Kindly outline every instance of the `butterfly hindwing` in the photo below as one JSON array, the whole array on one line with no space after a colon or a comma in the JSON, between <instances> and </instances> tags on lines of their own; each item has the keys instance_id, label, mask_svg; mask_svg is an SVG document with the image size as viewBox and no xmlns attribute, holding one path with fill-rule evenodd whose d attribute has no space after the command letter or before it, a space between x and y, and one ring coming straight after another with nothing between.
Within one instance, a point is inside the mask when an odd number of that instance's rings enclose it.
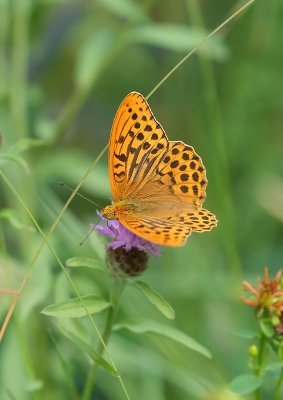
<instances>
[{"instance_id":1,"label":"butterfly hindwing","mask_svg":"<svg viewBox=\"0 0 283 400\"><path fill-rule=\"evenodd\" d=\"M168 194L175 198L176 202L183 203L194 206L201 206L205 199L206 195L205 190L207 185L206 172L201 159L195 152L191 146L188 146L182 142L169 142L169 147L167 152L159 165L155 175L150 180L143 189L148 193L151 192L162 198L163 195ZM155 190L158 185L158 191Z\"/></svg>"},{"instance_id":2,"label":"butterfly hindwing","mask_svg":"<svg viewBox=\"0 0 283 400\"><path fill-rule=\"evenodd\" d=\"M123 216L120 220L121 223L134 233L148 240L162 245L169 246L180 246L186 243L186 238L190 235L192 228L181 223L174 221L173 222L161 220L144 218L138 218L134 216Z\"/></svg>"},{"instance_id":3,"label":"butterfly hindwing","mask_svg":"<svg viewBox=\"0 0 283 400\"><path fill-rule=\"evenodd\" d=\"M127 215L120 218L120 222L131 231L140 236L146 239L165 246L180 246L185 244L187 238L191 233L192 231L199 232L210 231L213 227L217 225L217 221L214 215L205 209L200 209L198 210L189 210L176 214L176 213L170 216L170 211L167 212L166 220L158 218L158 215L162 215L157 213L155 218L149 218L133 216L129 216Z\"/></svg>"}]
</instances>

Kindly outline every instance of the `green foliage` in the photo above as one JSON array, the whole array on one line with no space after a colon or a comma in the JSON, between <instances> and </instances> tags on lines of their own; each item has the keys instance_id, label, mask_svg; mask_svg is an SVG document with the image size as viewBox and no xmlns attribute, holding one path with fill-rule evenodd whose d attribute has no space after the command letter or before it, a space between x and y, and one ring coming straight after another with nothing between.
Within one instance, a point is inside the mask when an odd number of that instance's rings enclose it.
<instances>
[{"instance_id":1,"label":"green foliage","mask_svg":"<svg viewBox=\"0 0 283 400\"><path fill-rule=\"evenodd\" d=\"M236 330L228 329L227 332L232 335L240 338L251 339L255 339L260 337L260 334L256 331L251 329L243 330Z\"/></svg>"},{"instance_id":2,"label":"green foliage","mask_svg":"<svg viewBox=\"0 0 283 400\"><path fill-rule=\"evenodd\" d=\"M262 385L262 379L261 377L250 374L242 374L244 375L240 375L234 379L233 380L230 385L230 389L233 393L240 394L246 394L254 392L257 389Z\"/></svg>"},{"instance_id":3,"label":"green foliage","mask_svg":"<svg viewBox=\"0 0 283 400\"><path fill-rule=\"evenodd\" d=\"M196 340L176 329L167 325L161 324L154 321L146 321L141 323L134 323L122 322L116 325L113 329L117 331L122 329L126 329L138 334L149 333L164 337L179 343L185 346L190 349L195 351L203 355L208 358L212 358L212 356L208 349L207 349L196 341Z\"/></svg>"},{"instance_id":4,"label":"green foliage","mask_svg":"<svg viewBox=\"0 0 283 400\"><path fill-rule=\"evenodd\" d=\"M283 361L275 361L277 362L273 362L266 365L264 369L265 372L270 371L276 370L278 369L282 369L283 365Z\"/></svg>"},{"instance_id":5,"label":"green foliage","mask_svg":"<svg viewBox=\"0 0 283 400\"><path fill-rule=\"evenodd\" d=\"M71 299L54 304L45 308L40 312L46 315L59 318L76 318L88 315L87 314L86 311L82 305L81 300L77 297L72 299ZM81 296L90 314L98 313L103 310L109 307L110 303L104 300L102 296L98 295L89 295L85 296Z\"/></svg>"},{"instance_id":6,"label":"green foliage","mask_svg":"<svg viewBox=\"0 0 283 400\"><path fill-rule=\"evenodd\" d=\"M58 325L59 328L63 335L73 342L75 344L90 357L93 361L97 363L103 368L110 374L115 377L119 377L120 373L117 371L102 357L100 355L94 348L74 333Z\"/></svg>"},{"instance_id":7,"label":"green foliage","mask_svg":"<svg viewBox=\"0 0 283 400\"><path fill-rule=\"evenodd\" d=\"M138 281L134 283L134 287L135 287L146 296L157 309L168 318L172 320L175 318L175 313L174 311L168 302L158 293L151 288L147 283L139 281Z\"/></svg>"},{"instance_id":8,"label":"green foliage","mask_svg":"<svg viewBox=\"0 0 283 400\"><path fill-rule=\"evenodd\" d=\"M274 336L274 330L272 324L264 319L260 319L260 321L259 322L262 333L267 337L270 338L273 336Z\"/></svg>"},{"instance_id":9,"label":"green foliage","mask_svg":"<svg viewBox=\"0 0 283 400\"><path fill-rule=\"evenodd\" d=\"M66 266L69 267L85 267L94 269L101 272L107 272L107 271L102 261L101 260L97 260L85 257L75 257L68 259L66 262Z\"/></svg>"},{"instance_id":10,"label":"green foliage","mask_svg":"<svg viewBox=\"0 0 283 400\"><path fill-rule=\"evenodd\" d=\"M12 209L4 208L3 207L0 211L0 218L8 220L9 222L14 228L19 229L27 230L32 232L36 231L34 227L27 224L22 217L18 212Z\"/></svg>"},{"instance_id":11,"label":"green foliage","mask_svg":"<svg viewBox=\"0 0 283 400\"><path fill-rule=\"evenodd\" d=\"M138 43L143 43L174 51L187 53L195 48L210 32L186 26L188 25L164 23L148 23L137 27L133 32L133 38ZM229 56L229 49L223 44L223 40L217 34L213 39L200 48L200 53L205 54L209 54L211 58L220 61L225 61Z\"/></svg>"}]
</instances>

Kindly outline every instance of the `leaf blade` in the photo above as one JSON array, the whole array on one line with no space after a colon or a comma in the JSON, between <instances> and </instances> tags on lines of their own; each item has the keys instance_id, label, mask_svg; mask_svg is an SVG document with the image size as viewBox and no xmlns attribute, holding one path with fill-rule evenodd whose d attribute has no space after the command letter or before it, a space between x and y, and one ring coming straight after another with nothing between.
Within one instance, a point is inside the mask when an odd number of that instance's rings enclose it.
<instances>
[{"instance_id":1,"label":"leaf blade","mask_svg":"<svg viewBox=\"0 0 283 400\"><path fill-rule=\"evenodd\" d=\"M86 311L81 302L79 297L78 297L56 303L45 308L40 312L44 315L60 318L78 318L87 315ZM111 306L111 304L103 299L103 297L99 295L88 295L84 296L81 296L90 314L98 313L103 310Z\"/></svg>"},{"instance_id":2,"label":"leaf blade","mask_svg":"<svg viewBox=\"0 0 283 400\"><path fill-rule=\"evenodd\" d=\"M114 326L114 330L119 331L117 330L126 329L138 334L145 333L150 333L165 337L165 338L170 339L178 343L182 344L186 347L197 352L210 359L212 358L210 351L191 337L180 331L167 325L158 323L154 321L146 321L139 324L124 322L120 323Z\"/></svg>"},{"instance_id":3,"label":"leaf blade","mask_svg":"<svg viewBox=\"0 0 283 400\"><path fill-rule=\"evenodd\" d=\"M31 232L35 232L36 230L33 226L29 225L26 223L18 212L12 209L8 208L2 208L0 211L0 218L5 219L7 219L14 228L26 230Z\"/></svg>"},{"instance_id":4,"label":"leaf blade","mask_svg":"<svg viewBox=\"0 0 283 400\"><path fill-rule=\"evenodd\" d=\"M274 370L283 368L283 361L274 361L276 362L272 362L268 364L264 367L264 371L274 371Z\"/></svg>"},{"instance_id":5,"label":"leaf blade","mask_svg":"<svg viewBox=\"0 0 283 400\"><path fill-rule=\"evenodd\" d=\"M2 161L3 160L5 164L5 161L12 161L17 164L22 168L23 168L27 175L31 174L30 173L28 165L26 161L20 156L15 154L7 153L3 153L0 157L0 161Z\"/></svg>"},{"instance_id":6,"label":"leaf blade","mask_svg":"<svg viewBox=\"0 0 283 400\"><path fill-rule=\"evenodd\" d=\"M69 267L82 267L91 268L97 270L101 272L107 273L107 271L103 265L103 263L102 261L89 258L85 257L75 257L68 259L66 262L66 266Z\"/></svg>"},{"instance_id":7,"label":"leaf blade","mask_svg":"<svg viewBox=\"0 0 283 400\"><path fill-rule=\"evenodd\" d=\"M252 339L259 338L260 336L260 334L258 332L251 329L241 330L227 329L226 332L236 337L244 338L248 339Z\"/></svg>"},{"instance_id":8,"label":"leaf blade","mask_svg":"<svg viewBox=\"0 0 283 400\"><path fill-rule=\"evenodd\" d=\"M82 350L91 357L93 361L97 363L109 373L113 376L117 378L120 377L120 373L111 366L95 349L82 339L78 337L75 333L66 330L61 326L57 324L56 324L63 335L73 342L75 344Z\"/></svg>"},{"instance_id":9,"label":"leaf blade","mask_svg":"<svg viewBox=\"0 0 283 400\"><path fill-rule=\"evenodd\" d=\"M252 392L259 388L262 384L262 379L261 377L250 374L242 374L233 379L231 383L230 384L230 389L233 393L238 394L247 394Z\"/></svg>"},{"instance_id":10,"label":"leaf blade","mask_svg":"<svg viewBox=\"0 0 283 400\"><path fill-rule=\"evenodd\" d=\"M151 288L151 286L144 282L140 281L136 281L133 285L135 287L148 298L151 303L164 315L169 319L173 320L175 317L175 313L173 309L169 303L158 293L155 290Z\"/></svg>"}]
</instances>

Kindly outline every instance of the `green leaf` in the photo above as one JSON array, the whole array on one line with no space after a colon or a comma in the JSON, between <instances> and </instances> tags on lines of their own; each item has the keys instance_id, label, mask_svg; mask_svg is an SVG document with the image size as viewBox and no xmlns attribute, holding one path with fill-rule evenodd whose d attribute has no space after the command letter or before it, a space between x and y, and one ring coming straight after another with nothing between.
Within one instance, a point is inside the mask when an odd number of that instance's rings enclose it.
<instances>
[{"instance_id":1,"label":"green leaf","mask_svg":"<svg viewBox=\"0 0 283 400\"><path fill-rule=\"evenodd\" d=\"M143 11L141 6L139 4L132 0L99 0L97 1L111 12L119 17L126 18L131 18L138 19L145 18L145 15Z\"/></svg>"},{"instance_id":2,"label":"green leaf","mask_svg":"<svg viewBox=\"0 0 283 400\"><path fill-rule=\"evenodd\" d=\"M172 320L175 318L175 313L173 309L167 301L158 293L151 288L147 283L139 281L138 281L133 284L134 288L135 287L146 296L155 307L163 314L168 318Z\"/></svg>"},{"instance_id":3,"label":"green leaf","mask_svg":"<svg viewBox=\"0 0 283 400\"><path fill-rule=\"evenodd\" d=\"M271 323L270 322L263 319L262 318L259 322L259 323L261 330L265 336L269 338L275 335L274 329Z\"/></svg>"},{"instance_id":4,"label":"green leaf","mask_svg":"<svg viewBox=\"0 0 283 400\"><path fill-rule=\"evenodd\" d=\"M69 267L83 267L92 268L101 272L107 273L107 271L102 261L101 260L97 260L85 257L75 257L68 259L66 262L66 266Z\"/></svg>"},{"instance_id":5,"label":"green leaf","mask_svg":"<svg viewBox=\"0 0 283 400\"><path fill-rule=\"evenodd\" d=\"M28 392L33 392L38 391L42 389L44 385L44 382L40 379L36 379L38 380L31 380L26 383L25 387Z\"/></svg>"},{"instance_id":6,"label":"green leaf","mask_svg":"<svg viewBox=\"0 0 283 400\"><path fill-rule=\"evenodd\" d=\"M18 212L12 209L6 208L4 208L0 210L0 218L5 219L7 219L10 223L11 225L17 229L20 229L29 231L34 232L36 229L32 226L27 225L27 224L22 218Z\"/></svg>"},{"instance_id":7,"label":"green leaf","mask_svg":"<svg viewBox=\"0 0 283 400\"><path fill-rule=\"evenodd\" d=\"M208 32L204 30L193 28L183 24L163 23L147 23L139 26L134 29L132 35L134 41L156 46L170 50L179 52L186 53L192 50L207 36ZM200 47L199 52L219 61L225 61L229 56L229 51L222 38L216 34L206 43Z\"/></svg>"},{"instance_id":8,"label":"green leaf","mask_svg":"<svg viewBox=\"0 0 283 400\"><path fill-rule=\"evenodd\" d=\"M113 376L115 377L119 377L120 373L116 370L102 357L100 355L95 349L86 342L80 338L74 333L70 331L67 331L57 324L58 328L60 329L61 333L74 343L82 350L89 355L92 359L94 361L97 363L109 373Z\"/></svg>"},{"instance_id":9,"label":"green leaf","mask_svg":"<svg viewBox=\"0 0 283 400\"><path fill-rule=\"evenodd\" d=\"M114 326L114 330L119 331L117 330L126 329L137 334L150 333L155 334L172 340L185 346L203 355L208 358L212 358L210 351L200 344L194 339L182 332L176 329L169 326L158 323L154 321L146 321L144 322L135 324L133 323L123 322Z\"/></svg>"},{"instance_id":10,"label":"green leaf","mask_svg":"<svg viewBox=\"0 0 283 400\"><path fill-rule=\"evenodd\" d=\"M5 391L9 399L10 400L17 400L13 393L7 388L5 388Z\"/></svg>"},{"instance_id":11,"label":"green leaf","mask_svg":"<svg viewBox=\"0 0 283 400\"><path fill-rule=\"evenodd\" d=\"M24 169L27 175L29 175L30 174L27 162L20 156L15 154L5 153L0 155L0 166L2 161L3 164L8 161L12 161L14 162Z\"/></svg>"},{"instance_id":12,"label":"green leaf","mask_svg":"<svg viewBox=\"0 0 283 400\"><path fill-rule=\"evenodd\" d=\"M257 389L262 385L262 379L261 377L250 374L243 374L233 379L230 385L230 389L233 393L238 394L247 394L253 392Z\"/></svg>"},{"instance_id":13,"label":"green leaf","mask_svg":"<svg viewBox=\"0 0 283 400\"><path fill-rule=\"evenodd\" d=\"M53 342L54 348L60 361L63 370L65 374L65 378L66 384L69 390L69 398L74 399L79 399L79 395L77 391L76 386L74 382L72 373L71 372L71 368L70 363L68 363L65 359L57 342L50 329L48 329L48 332L52 342Z\"/></svg>"},{"instance_id":14,"label":"green leaf","mask_svg":"<svg viewBox=\"0 0 283 400\"><path fill-rule=\"evenodd\" d=\"M227 329L227 333L228 333L234 336L248 339L252 339L259 338L260 334L258 332L251 329L243 330L239 330Z\"/></svg>"},{"instance_id":15,"label":"green leaf","mask_svg":"<svg viewBox=\"0 0 283 400\"><path fill-rule=\"evenodd\" d=\"M97 32L89 38L80 50L78 54L77 63L75 69L75 77L74 77L76 86L80 88L88 88L92 85L103 69L109 56L110 50L113 45L116 41L117 35L113 30L107 29L103 29Z\"/></svg>"},{"instance_id":16,"label":"green leaf","mask_svg":"<svg viewBox=\"0 0 283 400\"><path fill-rule=\"evenodd\" d=\"M49 306L43 309L40 313L50 316L62 318L76 318L81 317L87 315L86 311L78 297L67 300ZM81 296L90 314L98 313L103 310L109 307L111 304L103 299L100 295L88 295L84 296Z\"/></svg>"},{"instance_id":17,"label":"green leaf","mask_svg":"<svg viewBox=\"0 0 283 400\"><path fill-rule=\"evenodd\" d=\"M36 147L42 146L46 144L45 141L44 141L40 139L26 138L18 141L9 149L11 154L12 152L13 154L17 153L18 154L30 149Z\"/></svg>"},{"instance_id":18,"label":"green leaf","mask_svg":"<svg viewBox=\"0 0 283 400\"><path fill-rule=\"evenodd\" d=\"M280 369L283 367L283 361L277 361L275 362L274 362L267 364L264 368L265 373L267 371L271 371L275 370Z\"/></svg>"}]
</instances>

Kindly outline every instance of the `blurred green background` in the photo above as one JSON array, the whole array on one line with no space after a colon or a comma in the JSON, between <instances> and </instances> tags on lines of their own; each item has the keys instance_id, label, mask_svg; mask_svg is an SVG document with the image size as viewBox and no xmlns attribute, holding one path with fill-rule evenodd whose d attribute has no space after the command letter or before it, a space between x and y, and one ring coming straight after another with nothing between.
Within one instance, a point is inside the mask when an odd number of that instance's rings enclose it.
<instances>
[{"instance_id":1,"label":"blurred green background","mask_svg":"<svg viewBox=\"0 0 283 400\"><path fill-rule=\"evenodd\" d=\"M176 313L175 321L169 323L195 338L212 352L214 359L210 360L165 339L120 332L112 335L109 348L132 399L169 399L234 400L238 398L227 390L229 382L234 376L248 371L248 346L254 343L230 336L225 330L253 328L253 311L239 301L243 278L254 284L267 264L272 277L282 265L283 253L283 134L283 55L282 48L283 26L283 1L257 0L254 4L217 34L179 68L149 99L150 106L171 140L180 140L194 147L205 165L209 182L204 206L218 217L219 225L209 233L193 234L183 248L163 248L164 254L158 259L151 257L150 266L142 278L169 301ZM171 68L208 34L244 3L230 0L41 0L0 0L0 128L2 139L0 165L46 234L70 195L69 191L59 185L59 180L74 188L108 141L114 116L121 101L130 91L137 91L146 96ZM45 306L76 296L49 249L44 248L21 295L0 347L0 399L71 399L63 368L48 331L52 332L71 371L77 390L81 393L89 367L89 359L59 333L51 318L39 313ZM0 262L0 288L18 289L42 239L5 183L0 180L1 257ZM94 232L81 248L79 244L89 230L89 224L97 221L95 206L76 196L49 239L62 261L75 256L102 257L104 239ZM118 319L138 320L144 318L167 323L165 318L138 292L128 287L123 296ZM104 207L111 197L106 153L81 188L81 193ZM108 297L109 278L86 267L69 271L81 295L95 293ZM118 381L100 369L92 399L125 399ZM88 318L63 322L78 330L95 345L98 340ZM0 294L0 323L4 320L13 298L12 294ZM270 398L276 382L274 377L264 388L263 398ZM101 331L105 316L103 312L94 317Z\"/></svg>"}]
</instances>

